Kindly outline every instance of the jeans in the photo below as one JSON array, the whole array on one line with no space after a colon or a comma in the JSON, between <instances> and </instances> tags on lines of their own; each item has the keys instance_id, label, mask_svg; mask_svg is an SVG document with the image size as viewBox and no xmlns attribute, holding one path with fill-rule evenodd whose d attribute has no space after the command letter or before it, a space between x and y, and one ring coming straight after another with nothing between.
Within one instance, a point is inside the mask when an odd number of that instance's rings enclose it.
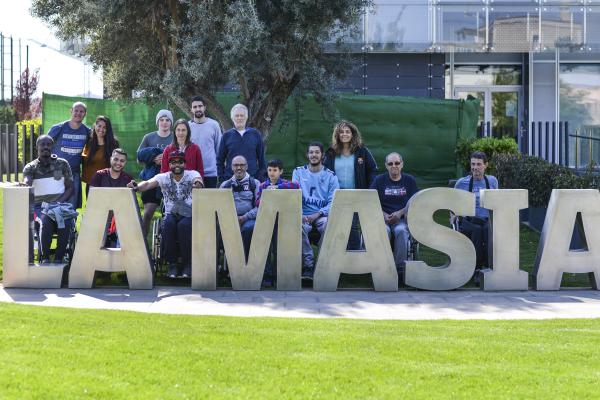
<instances>
[{"instance_id":1,"label":"jeans","mask_svg":"<svg viewBox=\"0 0 600 400\"><path fill-rule=\"evenodd\" d=\"M192 218L171 214L166 214L163 223L162 239L165 246L165 258L168 263L173 264L177 262L178 255L181 257L183 266L186 267L190 265L191 261Z\"/></svg>"},{"instance_id":2,"label":"jeans","mask_svg":"<svg viewBox=\"0 0 600 400\"><path fill-rule=\"evenodd\" d=\"M81 208L81 179L80 174L76 173L73 173L73 192L70 197L70 198L66 201L72 204L74 209Z\"/></svg>"},{"instance_id":3,"label":"jeans","mask_svg":"<svg viewBox=\"0 0 600 400\"><path fill-rule=\"evenodd\" d=\"M303 268L310 271L314 271L314 253L311 245L309 239L308 235L314 227L315 227L321 236L321 240L319 242L319 246L322 241L323 235L325 231L327 224L327 217L320 217L311 224L303 222L302 227L302 250Z\"/></svg>"},{"instance_id":4,"label":"jeans","mask_svg":"<svg viewBox=\"0 0 600 400\"><path fill-rule=\"evenodd\" d=\"M253 233L254 226L256 221L253 219L249 219L244 222L240 227L241 231L242 239L246 261L248 260L249 251Z\"/></svg>"},{"instance_id":5,"label":"jeans","mask_svg":"<svg viewBox=\"0 0 600 400\"><path fill-rule=\"evenodd\" d=\"M41 258L43 260L49 260L50 255L50 251L53 235L56 231L57 237L57 246L55 251L54 262L61 262L65 255L67 246L69 241L73 225L76 221L73 219L65 219L65 227L62 229L58 229L56 222L46 215L41 212L41 205L35 205L34 208L36 214L41 220L39 235Z\"/></svg>"},{"instance_id":6,"label":"jeans","mask_svg":"<svg viewBox=\"0 0 600 400\"><path fill-rule=\"evenodd\" d=\"M397 271L404 266L407 258L407 245L409 237L409 231L407 226L406 219L402 219L398 223L391 225L386 224L386 228L391 241L393 239L393 249L394 259Z\"/></svg>"}]
</instances>

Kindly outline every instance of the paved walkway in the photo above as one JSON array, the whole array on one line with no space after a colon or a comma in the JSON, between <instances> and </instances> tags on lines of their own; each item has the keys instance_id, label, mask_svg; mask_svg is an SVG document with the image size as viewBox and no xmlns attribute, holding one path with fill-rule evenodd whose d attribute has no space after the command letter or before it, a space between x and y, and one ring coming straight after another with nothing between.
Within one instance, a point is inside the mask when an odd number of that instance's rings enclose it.
<instances>
[{"instance_id":1,"label":"paved walkway","mask_svg":"<svg viewBox=\"0 0 600 400\"><path fill-rule=\"evenodd\" d=\"M311 290L279 292L275 291L245 292L226 290L219 290L212 292L199 292L186 288L160 287L150 290L130 290L126 288L104 288L84 290L58 289L6 289L0 286L0 301L32 305L98 309L112 309L154 313L259 317L293 317L314 318L335 317L346 318L424 320L433 319L527 319L568 318L600 318L600 292L589 290L563 290L555 292L496 292L486 293L476 290L460 290L445 292L431 292L404 290L394 293L380 293L371 291L343 290L336 292L315 292Z\"/></svg>"}]
</instances>

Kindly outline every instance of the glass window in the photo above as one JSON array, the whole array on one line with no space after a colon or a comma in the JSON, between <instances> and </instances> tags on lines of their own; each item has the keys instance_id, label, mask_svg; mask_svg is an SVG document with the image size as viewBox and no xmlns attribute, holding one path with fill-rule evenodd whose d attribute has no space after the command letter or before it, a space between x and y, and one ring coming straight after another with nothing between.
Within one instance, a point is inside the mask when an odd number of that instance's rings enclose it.
<instances>
[{"instance_id":1,"label":"glass window","mask_svg":"<svg viewBox=\"0 0 600 400\"><path fill-rule=\"evenodd\" d=\"M506 51L522 51L524 52L536 50L539 46L539 8L535 6L509 6L495 5L489 8L489 32L490 50L499 52Z\"/></svg>"},{"instance_id":2,"label":"glass window","mask_svg":"<svg viewBox=\"0 0 600 400\"><path fill-rule=\"evenodd\" d=\"M541 50L551 49L558 47L581 46L583 42L584 9L583 6L542 6L541 33Z\"/></svg>"},{"instance_id":3,"label":"glass window","mask_svg":"<svg viewBox=\"0 0 600 400\"><path fill-rule=\"evenodd\" d=\"M464 65L460 66L455 66L454 81L454 86L481 86L504 85L521 85L521 66L510 66L472 65Z\"/></svg>"},{"instance_id":4,"label":"glass window","mask_svg":"<svg viewBox=\"0 0 600 400\"><path fill-rule=\"evenodd\" d=\"M480 50L484 48L486 39L486 26L485 22L486 16L486 10L484 6L480 5L441 5L437 7L437 34L436 43L454 45Z\"/></svg>"},{"instance_id":5,"label":"glass window","mask_svg":"<svg viewBox=\"0 0 600 400\"><path fill-rule=\"evenodd\" d=\"M600 64L561 64L560 69L560 120L569 122L569 133L592 138L594 139L587 139L571 137L569 141L570 165L584 166L592 161L596 164L600 163Z\"/></svg>"},{"instance_id":6,"label":"glass window","mask_svg":"<svg viewBox=\"0 0 600 400\"><path fill-rule=\"evenodd\" d=\"M599 5L594 7L588 7L587 11L586 40L587 47L593 50L600 50L600 9Z\"/></svg>"},{"instance_id":7,"label":"glass window","mask_svg":"<svg viewBox=\"0 0 600 400\"><path fill-rule=\"evenodd\" d=\"M401 49L424 49L429 47L432 43L431 36L431 15L432 9L426 4L376 4L367 12L367 42L372 45L375 50L380 49L400 50Z\"/></svg>"}]
</instances>

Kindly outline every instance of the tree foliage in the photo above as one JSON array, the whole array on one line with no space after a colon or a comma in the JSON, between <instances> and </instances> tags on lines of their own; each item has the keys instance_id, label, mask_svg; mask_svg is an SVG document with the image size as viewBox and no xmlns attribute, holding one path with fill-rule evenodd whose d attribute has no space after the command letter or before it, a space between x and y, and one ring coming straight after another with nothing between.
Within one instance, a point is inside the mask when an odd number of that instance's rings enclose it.
<instances>
[{"instance_id":1,"label":"tree foliage","mask_svg":"<svg viewBox=\"0 0 600 400\"><path fill-rule=\"evenodd\" d=\"M40 103L39 99L34 98L35 93L36 93L39 80L38 72L37 70L32 72L27 67L22 73L20 78L17 82L16 87L16 95L13 101L13 106L19 120L19 121L31 119L39 115L39 109Z\"/></svg>"},{"instance_id":2,"label":"tree foliage","mask_svg":"<svg viewBox=\"0 0 600 400\"><path fill-rule=\"evenodd\" d=\"M62 38L85 37L91 41L85 50L95 66L102 68L109 95L121 98L130 98L133 89L152 99L168 98L184 111L189 112L188 98L196 94L202 95L211 113L226 127L232 126L228 112L217 101L216 92L231 83L241 93L241 100L250 110L250 124L268 135L276 118L292 93L312 92L320 102L330 100L335 81L344 78L350 64L350 57L343 47L344 38L354 34L363 9L370 4L370 0L237 0L229 1L207 0L52 0L33 0L32 13L54 26ZM335 45L335 52L325 51L327 43Z\"/></svg>"}]
</instances>

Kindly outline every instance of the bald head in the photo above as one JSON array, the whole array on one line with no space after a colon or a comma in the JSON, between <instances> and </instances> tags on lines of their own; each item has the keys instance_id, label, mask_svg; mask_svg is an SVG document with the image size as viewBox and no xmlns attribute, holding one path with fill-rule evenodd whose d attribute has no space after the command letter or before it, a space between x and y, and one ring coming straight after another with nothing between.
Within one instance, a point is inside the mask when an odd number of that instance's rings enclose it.
<instances>
[{"instance_id":1,"label":"bald head","mask_svg":"<svg viewBox=\"0 0 600 400\"><path fill-rule=\"evenodd\" d=\"M240 155L233 157L231 167L234 175L237 180L241 180L245 177L247 170L248 166L247 161L243 156Z\"/></svg>"}]
</instances>

